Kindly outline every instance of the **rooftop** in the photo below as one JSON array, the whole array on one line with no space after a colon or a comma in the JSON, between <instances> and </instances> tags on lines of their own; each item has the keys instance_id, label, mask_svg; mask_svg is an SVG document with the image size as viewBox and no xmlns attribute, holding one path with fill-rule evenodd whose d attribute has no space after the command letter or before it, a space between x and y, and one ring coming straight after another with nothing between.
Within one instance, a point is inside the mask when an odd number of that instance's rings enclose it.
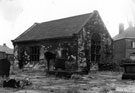
<instances>
[{"instance_id":1,"label":"rooftop","mask_svg":"<svg viewBox=\"0 0 135 93\"><path fill-rule=\"evenodd\" d=\"M114 37L113 36L113 40L118 40L128 38L135 38L135 27L129 27L121 33L117 35Z\"/></svg>"},{"instance_id":2,"label":"rooftop","mask_svg":"<svg viewBox=\"0 0 135 93\"><path fill-rule=\"evenodd\" d=\"M37 23L33 24L30 28L23 33L14 40L12 41L15 42L27 41L40 40L54 38L60 37L71 36L81 30L81 29L85 24L93 15L94 14L99 12L95 12L94 10L94 12L86 14L84 14L76 16L60 19L46 22L41 23Z\"/></svg>"},{"instance_id":3,"label":"rooftop","mask_svg":"<svg viewBox=\"0 0 135 93\"><path fill-rule=\"evenodd\" d=\"M7 44L2 44L4 45L0 45L0 52L5 52L7 54L13 54L13 49L10 48L5 45Z\"/></svg>"}]
</instances>

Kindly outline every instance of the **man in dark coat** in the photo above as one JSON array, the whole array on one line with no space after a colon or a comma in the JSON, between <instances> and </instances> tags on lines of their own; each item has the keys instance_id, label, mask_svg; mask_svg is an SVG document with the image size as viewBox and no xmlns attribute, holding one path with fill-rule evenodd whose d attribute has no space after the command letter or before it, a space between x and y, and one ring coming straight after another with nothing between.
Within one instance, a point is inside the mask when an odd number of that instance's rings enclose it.
<instances>
[{"instance_id":1,"label":"man in dark coat","mask_svg":"<svg viewBox=\"0 0 135 93\"><path fill-rule=\"evenodd\" d=\"M0 60L0 76L4 78L5 76L6 78L9 77L10 71L10 64L11 66L10 62L6 56L5 58Z\"/></svg>"}]
</instances>

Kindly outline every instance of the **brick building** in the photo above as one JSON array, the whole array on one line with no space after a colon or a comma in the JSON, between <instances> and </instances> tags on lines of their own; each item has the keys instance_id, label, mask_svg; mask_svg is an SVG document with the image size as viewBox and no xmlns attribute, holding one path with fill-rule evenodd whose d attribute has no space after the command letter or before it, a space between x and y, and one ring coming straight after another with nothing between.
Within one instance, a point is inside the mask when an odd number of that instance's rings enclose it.
<instances>
[{"instance_id":1,"label":"brick building","mask_svg":"<svg viewBox=\"0 0 135 93\"><path fill-rule=\"evenodd\" d=\"M113 41L114 48L113 46L114 50L113 48L114 55L114 59L115 61L119 61L120 63L120 60L127 58L131 58L132 56L132 59L135 55L135 27L130 25L127 29L124 30L124 26L125 25L121 24L119 26L119 34L117 35L113 38L114 42Z\"/></svg>"}]
</instances>

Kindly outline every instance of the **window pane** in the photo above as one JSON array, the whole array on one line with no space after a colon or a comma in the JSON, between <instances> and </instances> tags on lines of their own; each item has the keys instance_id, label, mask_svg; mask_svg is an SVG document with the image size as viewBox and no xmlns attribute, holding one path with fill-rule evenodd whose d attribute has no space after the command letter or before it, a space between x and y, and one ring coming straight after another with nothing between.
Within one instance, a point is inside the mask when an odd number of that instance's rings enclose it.
<instances>
[{"instance_id":1,"label":"window pane","mask_svg":"<svg viewBox=\"0 0 135 93\"><path fill-rule=\"evenodd\" d=\"M31 59L29 60L34 61L39 61L39 46L33 46L31 47L31 51L30 55L31 53L30 57Z\"/></svg>"}]
</instances>

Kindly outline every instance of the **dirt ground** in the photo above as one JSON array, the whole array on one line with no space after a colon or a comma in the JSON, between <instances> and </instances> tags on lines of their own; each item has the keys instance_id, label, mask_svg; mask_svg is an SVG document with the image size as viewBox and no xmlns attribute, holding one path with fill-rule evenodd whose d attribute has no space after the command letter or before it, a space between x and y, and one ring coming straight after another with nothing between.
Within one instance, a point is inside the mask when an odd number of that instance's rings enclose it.
<instances>
[{"instance_id":1,"label":"dirt ground","mask_svg":"<svg viewBox=\"0 0 135 93\"><path fill-rule=\"evenodd\" d=\"M10 76L10 78L20 79L29 78L32 83L32 85L25 87L22 89L1 88L0 89L0 93L130 93L135 92L135 81L131 80L121 80L122 72L92 72L87 75L81 76L75 76L69 79L54 77L56 76L50 76L46 75L44 71L40 70L30 70L30 69L26 71L16 71L16 73L15 74Z\"/></svg>"}]
</instances>

